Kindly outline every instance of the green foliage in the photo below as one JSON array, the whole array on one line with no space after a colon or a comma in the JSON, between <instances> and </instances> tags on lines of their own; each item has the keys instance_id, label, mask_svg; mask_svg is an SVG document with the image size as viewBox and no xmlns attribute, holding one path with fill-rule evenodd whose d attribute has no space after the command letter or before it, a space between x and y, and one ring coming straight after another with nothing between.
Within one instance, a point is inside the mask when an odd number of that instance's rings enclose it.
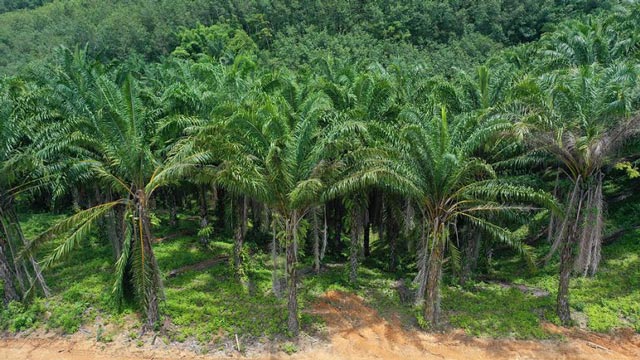
<instances>
[{"instance_id":1,"label":"green foliage","mask_svg":"<svg viewBox=\"0 0 640 360\"><path fill-rule=\"evenodd\" d=\"M627 176L631 179L637 178L640 177L640 172L629 162L617 162L614 166L615 169L625 171Z\"/></svg>"},{"instance_id":2,"label":"green foliage","mask_svg":"<svg viewBox=\"0 0 640 360\"><path fill-rule=\"evenodd\" d=\"M44 303L40 300L26 306L19 302L10 302L7 307L2 309L0 313L0 324L3 330L7 330L14 333L32 329L37 326L41 317L44 312Z\"/></svg>"},{"instance_id":3,"label":"green foliage","mask_svg":"<svg viewBox=\"0 0 640 360\"><path fill-rule=\"evenodd\" d=\"M298 348L295 343L287 342L281 345L281 350L285 352L287 355L291 355L297 352L298 350Z\"/></svg>"},{"instance_id":4,"label":"green foliage","mask_svg":"<svg viewBox=\"0 0 640 360\"><path fill-rule=\"evenodd\" d=\"M230 21L238 31L244 32L264 49L275 50L274 62L298 64L296 59L311 60L306 54L326 48L335 55L364 57L367 61L398 57L414 64L418 52L423 58L435 54L434 66L444 73L450 69L446 61L454 61L459 65L475 61L476 55L487 56L480 49L492 48L532 41L538 38L545 25L556 23L562 19L575 17L611 6L610 2L576 1L567 2L526 0L515 3L507 0L445 2L439 1L414 1L399 3L388 0L364 3L335 1L321 2L306 0L293 4L280 0L274 1L214 2L203 0L146 0L105 2L86 0L62 1L26 0L18 1L6 0L0 4L0 51L4 55L0 61L0 72L11 73L31 61L46 58L50 48L61 45L71 47L88 45L91 52L105 62L135 59L138 55L147 60L157 60L173 51L180 43L180 29L214 26L226 27ZM283 43L296 44L294 51L287 51ZM350 54L352 47L359 49Z\"/></svg>"},{"instance_id":5,"label":"green foliage","mask_svg":"<svg viewBox=\"0 0 640 360\"><path fill-rule=\"evenodd\" d=\"M194 29L182 29L178 34L180 41L180 45L173 51L173 55L179 57L207 61L207 57L214 61L218 61L225 64L232 64L237 56L242 54L251 55L257 51L257 46L249 36L241 29L236 29L227 24L218 24L207 27L199 23Z\"/></svg>"},{"instance_id":6,"label":"green foliage","mask_svg":"<svg viewBox=\"0 0 640 360\"><path fill-rule=\"evenodd\" d=\"M75 300L66 298L68 299L63 299L64 302L59 305L52 308L51 314L47 322L47 328L60 329L64 332L62 333L71 334L75 333L86 318L85 319L84 315L90 305L87 303L72 302ZM69 295L68 293L64 295Z\"/></svg>"},{"instance_id":7,"label":"green foliage","mask_svg":"<svg viewBox=\"0 0 640 360\"><path fill-rule=\"evenodd\" d=\"M588 324L589 328L595 331L602 332L607 332L621 325L619 314L611 309L610 308L598 305L587 305L584 310L584 311L588 318Z\"/></svg>"},{"instance_id":8,"label":"green foliage","mask_svg":"<svg viewBox=\"0 0 640 360\"><path fill-rule=\"evenodd\" d=\"M2 0L0 3L0 14L7 12L16 10L21 9L31 9L42 5L46 3L51 2L51 0Z\"/></svg>"},{"instance_id":9,"label":"green foliage","mask_svg":"<svg viewBox=\"0 0 640 360\"><path fill-rule=\"evenodd\" d=\"M448 314L449 322L455 327L463 328L469 334L477 336L504 337L522 339L538 339L553 338L554 336L544 330L541 324L542 321L553 321L554 313L554 299L548 296L537 298L531 295L525 294L517 288L504 287L494 284L470 284L466 289L453 287L446 288L442 307Z\"/></svg>"}]
</instances>

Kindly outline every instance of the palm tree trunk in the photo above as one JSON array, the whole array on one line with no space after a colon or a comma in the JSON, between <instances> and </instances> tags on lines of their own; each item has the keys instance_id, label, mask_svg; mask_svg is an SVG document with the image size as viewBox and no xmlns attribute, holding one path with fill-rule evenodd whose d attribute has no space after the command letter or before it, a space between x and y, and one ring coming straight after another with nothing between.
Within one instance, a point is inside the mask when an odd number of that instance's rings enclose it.
<instances>
[{"instance_id":1,"label":"palm tree trunk","mask_svg":"<svg viewBox=\"0 0 640 360\"><path fill-rule=\"evenodd\" d=\"M159 302L162 295L162 281L160 275L160 270L152 248L151 241L152 238L150 232L145 231L144 242L145 252L148 257L148 262L150 266L153 284L147 289L147 294L146 294L148 305L146 313L146 324L150 330L159 320ZM145 220L144 220L148 228L149 218L145 214Z\"/></svg>"},{"instance_id":2,"label":"palm tree trunk","mask_svg":"<svg viewBox=\"0 0 640 360\"><path fill-rule=\"evenodd\" d=\"M146 319L144 326L145 330L152 330L159 320L159 302L163 296L163 287L160 270L152 247L152 239L151 224L147 207L148 204L146 194L141 190L136 191L137 211L137 224L133 225L137 233L136 237L141 242L140 246L141 250L140 255L140 269L135 269L138 273L137 277L141 280L136 286L138 286L137 292L142 299L143 305L145 309Z\"/></svg>"},{"instance_id":3,"label":"palm tree trunk","mask_svg":"<svg viewBox=\"0 0 640 360\"><path fill-rule=\"evenodd\" d=\"M326 206L323 206L323 222L322 241L322 245L320 251L320 260L323 260L325 256L328 240L328 228L327 211Z\"/></svg>"},{"instance_id":4,"label":"palm tree trunk","mask_svg":"<svg viewBox=\"0 0 640 360\"><path fill-rule=\"evenodd\" d=\"M380 196L379 207L377 214L378 236L379 243L382 243L384 239L385 226L384 215L385 205L383 195L382 197L382 193Z\"/></svg>"},{"instance_id":5,"label":"palm tree trunk","mask_svg":"<svg viewBox=\"0 0 640 360\"><path fill-rule=\"evenodd\" d=\"M108 237L111 243L114 255L115 260L119 259L122 253L123 249L124 240L125 232L125 226L124 217L125 207L122 205L116 205L109 213L106 220L107 232Z\"/></svg>"},{"instance_id":6,"label":"palm tree trunk","mask_svg":"<svg viewBox=\"0 0 640 360\"><path fill-rule=\"evenodd\" d=\"M416 304L423 302L426 290L428 271L429 249L428 244L426 240L426 225L423 217L421 223L420 253L418 256L418 273L414 281L417 285L417 289L415 299Z\"/></svg>"},{"instance_id":7,"label":"palm tree trunk","mask_svg":"<svg viewBox=\"0 0 640 360\"><path fill-rule=\"evenodd\" d=\"M151 244L151 235L147 231L144 237L145 254L146 253L148 257L148 262L150 265L153 284L148 288L145 295L147 299L146 322L147 329L152 329L159 320L159 302L162 295L162 281L160 277L160 271ZM148 216L144 222L148 222Z\"/></svg>"},{"instance_id":8,"label":"palm tree trunk","mask_svg":"<svg viewBox=\"0 0 640 360\"><path fill-rule=\"evenodd\" d=\"M335 210L334 217L335 224L334 229L335 229L334 238L334 250L336 255L341 256L342 250L342 238L344 207L340 200L336 200L335 203L336 205L334 209Z\"/></svg>"},{"instance_id":9,"label":"palm tree trunk","mask_svg":"<svg viewBox=\"0 0 640 360\"><path fill-rule=\"evenodd\" d=\"M214 211L216 219L215 228L221 230L226 229L225 212L226 212L225 208L226 204L226 191L222 188L215 188L216 190L214 194L215 198L217 199L216 204Z\"/></svg>"},{"instance_id":10,"label":"palm tree trunk","mask_svg":"<svg viewBox=\"0 0 640 360\"><path fill-rule=\"evenodd\" d=\"M234 237L234 247L233 251L234 259L234 267L236 274L239 274L240 268L242 265L242 261L241 254L245 236L247 231L247 221L248 199L246 196L242 196L241 205L236 207L238 208L237 215L237 222Z\"/></svg>"},{"instance_id":11,"label":"palm tree trunk","mask_svg":"<svg viewBox=\"0 0 640 360\"><path fill-rule=\"evenodd\" d=\"M168 195L169 215L169 227L173 228L177 227L178 223L177 213L178 213L177 189L172 186L170 186L167 191Z\"/></svg>"},{"instance_id":12,"label":"palm tree trunk","mask_svg":"<svg viewBox=\"0 0 640 360\"><path fill-rule=\"evenodd\" d=\"M371 225L369 213L369 209L365 209L364 218L363 240L363 253L364 257L369 257L370 255L370 237Z\"/></svg>"},{"instance_id":13,"label":"palm tree trunk","mask_svg":"<svg viewBox=\"0 0 640 360\"><path fill-rule=\"evenodd\" d=\"M264 217L262 213L262 205L257 201L252 199L250 202L250 206L249 207L251 210L253 229L258 229L256 230L263 231L264 229L264 225L263 223Z\"/></svg>"},{"instance_id":14,"label":"palm tree trunk","mask_svg":"<svg viewBox=\"0 0 640 360\"><path fill-rule=\"evenodd\" d=\"M296 211L294 211L291 217L286 222L286 239L287 241L286 254L288 282L288 330L293 336L297 336L299 332L298 310L297 293L297 271L296 267L297 261L296 251L297 229L297 220L298 222Z\"/></svg>"},{"instance_id":15,"label":"palm tree trunk","mask_svg":"<svg viewBox=\"0 0 640 360\"><path fill-rule=\"evenodd\" d=\"M429 323L431 327L436 327L439 325L440 311L440 282L442 274L442 269L445 246L445 239L443 234L440 234L436 233L432 236L433 245L429 259L427 278L427 282L424 309L424 319Z\"/></svg>"},{"instance_id":16,"label":"palm tree trunk","mask_svg":"<svg viewBox=\"0 0 640 360\"><path fill-rule=\"evenodd\" d=\"M476 270L481 244L481 233L477 228L476 231L468 237L467 242L465 249L464 264L460 280L461 285L465 285L466 281L470 279L472 274Z\"/></svg>"},{"instance_id":17,"label":"palm tree trunk","mask_svg":"<svg viewBox=\"0 0 640 360\"><path fill-rule=\"evenodd\" d=\"M210 207L209 209L211 213L215 215L216 212L219 205L219 191L217 187L216 186L212 186L211 195Z\"/></svg>"},{"instance_id":18,"label":"palm tree trunk","mask_svg":"<svg viewBox=\"0 0 640 360\"><path fill-rule=\"evenodd\" d=\"M71 188L72 204L72 208L74 212L77 212L81 210L80 203L80 196L78 188L76 186L72 186Z\"/></svg>"},{"instance_id":19,"label":"palm tree trunk","mask_svg":"<svg viewBox=\"0 0 640 360\"><path fill-rule=\"evenodd\" d=\"M396 220L394 216L389 216L389 226L386 233L389 246L389 271L394 272L396 271L397 261L397 238L399 230L399 227Z\"/></svg>"},{"instance_id":20,"label":"palm tree trunk","mask_svg":"<svg viewBox=\"0 0 640 360\"><path fill-rule=\"evenodd\" d=\"M350 259L350 270L349 279L351 284L354 285L357 283L357 275L358 259L360 244L360 215L359 206L353 204L351 211L351 224Z\"/></svg>"},{"instance_id":21,"label":"palm tree trunk","mask_svg":"<svg viewBox=\"0 0 640 360\"><path fill-rule=\"evenodd\" d=\"M12 301L18 301L20 298L14 284L14 276L8 259L5 254L5 245L0 237L0 278L3 283L3 289L4 297L3 301L5 306Z\"/></svg>"},{"instance_id":22,"label":"palm tree trunk","mask_svg":"<svg viewBox=\"0 0 640 360\"><path fill-rule=\"evenodd\" d=\"M556 224L555 223L556 217L555 215L552 211L549 216L549 225L547 231L547 239L548 243L553 243L553 236L556 229L555 230ZM560 171L558 168L556 175L555 183L553 193L553 198L557 198L558 194L559 182L560 175Z\"/></svg>"},{"instance_id":23,"label":"palm tree trunk","mask_svg":"<svg viewBox=\"0 0 640 360\"><path fill-rule=\"evenodd\" d=\"M200 225L200 229L203 230L209 226L208 217L207 191L205 185L199 185L199 205ZM208 236L205 235L201 235L199 240L202 245L207 245L209 241Z\"/></svg>"},{"instance_id":24,"label":"palm tree trunk","mask_svg":"<svg viewBox=\"0 0 640 360\"><path fill-rule=\"evenodd\" d=\"M319 227L320 225L318 219L318 209L314 208L312 211L313 241L314 263L314 270L317 275L320 271L320 239L319 234L320 230Z\"/></svg>"},{"instance_id":25,"label":"palm tree trunk","mask_svg":"<svg viewBox=\"0 0 640 360\"><path fill-rule=\"evenodd\" d=\"M272 271L272 290L276 298L282 298L281 284L280 279L278 275L278 243L276 237L277 232L276 231L275 222L272 228L272 234L271 251L273 268Z\"/></svg>"},{"instance_id":26,"label":"palm tree trunk","mask_svg":"<svg viewBox=\"0 0 640 360\"><path fill-rule=\"evenodd\" d=\"M557 314L562 324L566 326L570 325L571 319L569 300L569 294L570 278L574 260L573 254L574 248L577 238L578 227L582 216L582 207L585 194L582 188L581 179L579 176L575 183L573 192L569 201L568 211L574 210L574 206L577 202L575 213L566 214L567 218L565 221L570 222L570 227L563 245L560 256L560 269L558 290L556 308Z\"/></svg>"},{"instance_id":27,"label":"palm tree trunk","mask_svg":"<svg viewBox=\"0 0 640 360\"><path fill-rule=\"evenodd\" d=\"M562 324L566 326L571 324L571 318L569 302L569 294L570 276L572 268L573 248L574 240L570 240L566 242L562 249L560 261L560 268L559 283L557 299L557 314ZM569 234L569 238L572 239L576 236Z\"/></svg>"}]
</instances>

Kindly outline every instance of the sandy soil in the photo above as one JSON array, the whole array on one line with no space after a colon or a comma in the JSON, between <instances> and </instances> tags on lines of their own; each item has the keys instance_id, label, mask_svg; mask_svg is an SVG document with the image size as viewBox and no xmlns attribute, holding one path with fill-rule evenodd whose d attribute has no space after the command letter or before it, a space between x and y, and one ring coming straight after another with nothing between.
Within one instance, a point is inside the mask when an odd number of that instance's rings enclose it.
<instances>
[{"instance_id":1,"label":"sandy soil","mask_svg":"<svg viewBox=\"0 0 640 360\"><path fill-rule=\"evenodd\" d=\"M244 356L238 353L210 355L199 355L187 349L181 349L158 342L153 346L149 344L139 347L135 344L117 341L106 344L96 342L94 337L79 333L69 337L50 335L44 337L0 338L0 360L47 360L51 359L68 360L93 359L99 360L184 359L235 359L240 358L263 359L321 360L330 359L498 359L566 359L613 360L640 359L640 335L631 330L621 331L613 335L596 334L574 329L565 329L547 325L549 330L564 334L566 341L529 341L480 339L467 336L461 332L442 334L428 334L404 328L399 320L386 321L378 315L376 311L366 306L361 298L351 294L330 291L315 305L313 311L325 318L328 328L327 341L310 340L302 341L300 351L290 356L275 349L264 349L259 353L250 352Z\"/></svg>"}]
</instances>

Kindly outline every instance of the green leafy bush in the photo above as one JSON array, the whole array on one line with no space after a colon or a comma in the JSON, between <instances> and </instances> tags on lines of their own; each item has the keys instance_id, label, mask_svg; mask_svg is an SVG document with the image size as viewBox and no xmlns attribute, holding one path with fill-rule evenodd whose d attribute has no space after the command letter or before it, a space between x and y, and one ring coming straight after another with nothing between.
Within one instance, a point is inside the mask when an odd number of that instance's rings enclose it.
<instances>
[{"instance_id":1,"label":"green leafy bush","mask_svg":"<svg viewBox=\"0 0 640 360\"><path fill-rule=\"evenodd\" d=\"M13 333L31 329L36 327L42 314L44 313L44 308L42 300L37 299L32 304L27 305L14 301L10 302L7 307L0 312L0 323L3 329Z\"/></svg>"}]
</instances>

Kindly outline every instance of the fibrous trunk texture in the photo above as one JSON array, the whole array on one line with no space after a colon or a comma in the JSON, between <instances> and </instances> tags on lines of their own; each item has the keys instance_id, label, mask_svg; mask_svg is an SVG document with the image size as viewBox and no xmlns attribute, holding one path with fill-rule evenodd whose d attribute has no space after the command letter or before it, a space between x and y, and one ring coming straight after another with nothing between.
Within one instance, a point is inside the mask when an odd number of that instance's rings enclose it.
<instances>
[{"instance_id":1,"label":"fibrous trunk texture","mask_svg":"<svg viewBox=\"0 0 640 360\"><path fill-rule=\"evenodd\" d=\"M429 246L426 240L426 225L422 219L421 227L420 248L420 252L417 257L418 265L418 273L414 281L417 285L417 289L415 297L416 304L421 303L424 299L425 294L426 290L428 270L429 252Z\"/></svg>"},{"instance_id":2,"label":"fibrous trunk texture","mask_svg":"<svg viewBox=\"0 0 640 360\"><path fill-rule=\"evenodd\" d=\"M465 285L466 281L470 279L477 266L477 264L481 246L481 232L477 228L467 239L464 256L464 263L460 280L461 285Z\"/></svg>"},{"instance_id":3,"label":"fibrous trunk texture","mask_svg":"<svg viewBox=\"0 0 640 360\"><path fill-rule=\"evenodd\" d=\"M205 185L201 185L198 192L199 196L199 206L200 226L201 231L205 229L209 226L208 215L207 189ZM203 232L199 239L201 244L206 245L208 244L209 240L208 236Z\"/></svg>"},{"instance_id":4,"label":"fibrous trunk texture","mask_svg":"<svg viewBox=\"0 0 640 360\"><path fill-rule=\"evenodd\" d=\"M298 221L296 212L294 211L292 216L286 220L286 259L287 265L288 299L288 330L293 336L297 336L299 332L298 310L297 293L297 243L297 223Z\"/></svg>"},{"instance_id":5,"label":"fibrous trunk texture","mask_svg":"<svg viewBox=\"0 0 640 360\"><path fill-rule=\"evenodd\" d=\"M320 225L318 217L318 209L312 209L312 214L311 212L313 231L312 235L313 237L313 242L314 264L314 270L316 274L320 272L321 251L320 246Z\"/></svg>"},{"instance_id":6,"label":"fibrous trunk texture","mask_svg":"<svg viewBox=\"0 0 640 360\"><path fill-rule=\"evenodd\" d=\"M569 290L570 280L574 259L573 253L578 234L578 229L582 216L585 193L583 187L582 179L578 177L574 184L574 188L568 202L567 211L559 234L562 244L560 256L560 268L556 310L562 324L568 326L571 322L571 318L569 300Z\"/></svg>"},{"instance_id":7,"label":"fibrous trunk texture","mask_svg":"<svg viewBox=\"0 0 640 360\"><path fill-rule=\"evenodd\" d=\"M5 254L5 249L6 247L4 239L0 238L0 278L3 283L3 291L4 295L3 302L5 306L12 301L16 301L20 300L20 296L19 296L14 284L14 275L7 257Z\"/></svg>"},{"instance_id":8,"label":"fibrous trunk texture","mask_svg":"<svg viewBox=\"0 0 640 360\"><path fill-rule=\"evenodd\" d=\"M237 275L238 274L242 265L242 249L244 241L245 236L247 231L248 205L248 198L244 195L239 202L240 204L236 208L238 209L236 218L237 220L236 227L234 235L234 267Z\"/></svg>"},{"instance_id":9,"label":"fibrous trunk texture","mask_svg":"<svg viewBox=\"0 0 640 360\"><path fill-rule=\"evenodd\" d=\"M435 233L432 239L433 242L428 265L427 276L426 293L424 307L424 317L431 327L436 327L439 325L440 311L440 282L442 274L442 269L445 247L445 242L444 235L442 234Z\"/></svg>"},{"instance_id":10,"label":"fibrous trunk texture","mask_svg":"<svg viewBox=\"0 0 640 360\"><path fill-rule=\"evenodd\" d=\"M350 272L349 279L352 284L357 284L357 277L358 259L360 251L360 237L362 222L362 216L360 208L358 205L353 205L351 211L351 226L350 259Z\"/></svg>"},{"instance_id":11,"label":"fibrous trunk texture","mask_svg":"<svg viewBox=\"0 0 640 360\"><path fill-rule=\"evenodd\" d=\"M138 297L142 300L145 312L145 330L152 330L159 320L159 302L163 296L163 286L160 271L152 246L152 241L151 224L147 207L148 204L146 194L141 189L136 192L137 214L134 224L135 236L139 244L135 247L138 253L134 254L136 257L133 267L134 284L135 284Z\"/></svg>"},{"instance_id":12,"label":"fibrous trunk texture","mask_svg":"<svg viewBox=\"0 0 640 360\"><path fill-rule=\"evenodd\" d=\"M603 174L596 175L596 179L586 190L586 197L581 223L582 229L579 240L577 257L574 267L575 272L584 276L593 276L597 271L601 256L601 249L603 234L603 203L602 186Z\"/></svg>"}]
</instances>

